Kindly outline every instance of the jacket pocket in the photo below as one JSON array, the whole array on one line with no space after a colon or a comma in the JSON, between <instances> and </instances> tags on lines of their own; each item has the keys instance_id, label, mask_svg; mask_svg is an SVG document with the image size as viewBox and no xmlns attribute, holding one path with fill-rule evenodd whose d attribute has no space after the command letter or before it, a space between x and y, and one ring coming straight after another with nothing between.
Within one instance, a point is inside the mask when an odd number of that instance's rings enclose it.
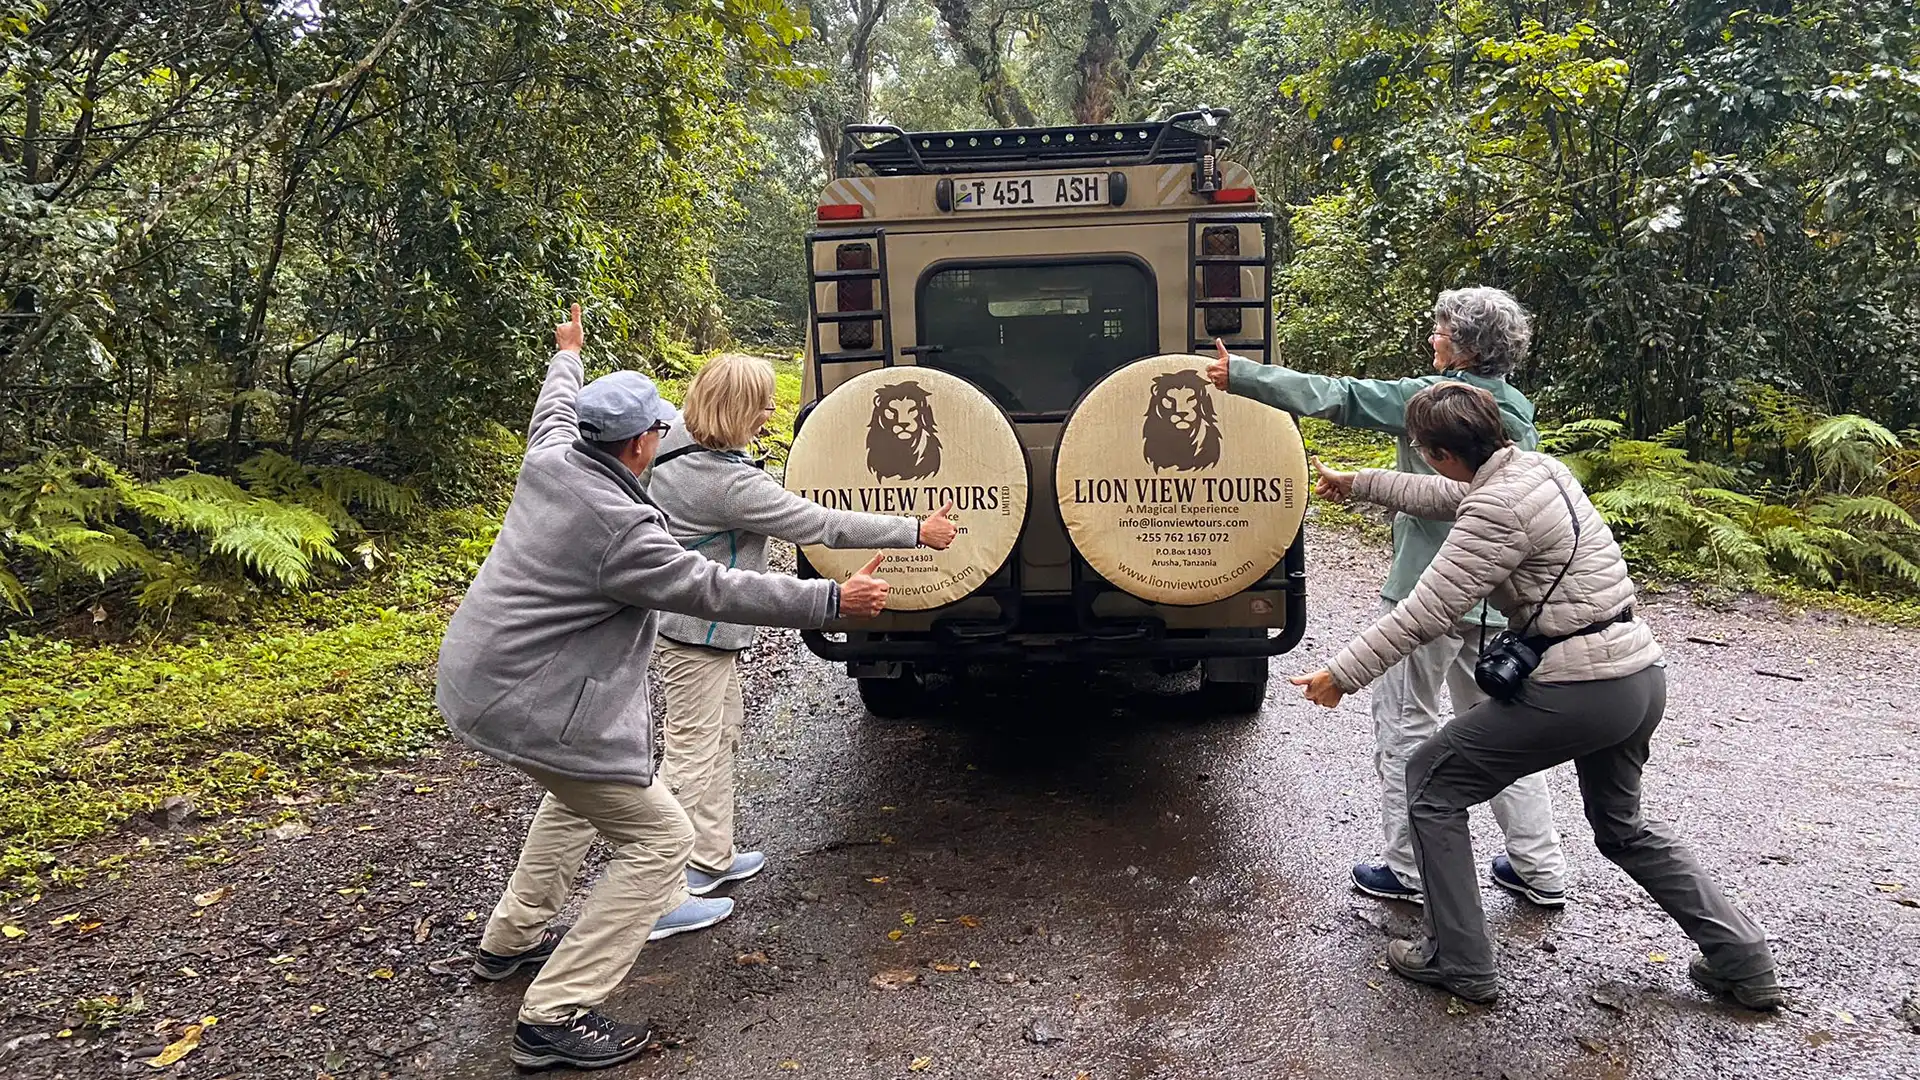
<instances>
[{"instance_id":1,"label":"jacket pocket","mask_svg":"<svg viewBox=\"0 0 1920 1080\"><path fill-rule=\"evenodd\" d=\"M590 719L594 703L599 687L599 681L588 677L584 682L581 692L565 724L560 733L559 740L562 745L571 745L574 740L577 725L584 719Z\"/></svg>"}]
</instances>

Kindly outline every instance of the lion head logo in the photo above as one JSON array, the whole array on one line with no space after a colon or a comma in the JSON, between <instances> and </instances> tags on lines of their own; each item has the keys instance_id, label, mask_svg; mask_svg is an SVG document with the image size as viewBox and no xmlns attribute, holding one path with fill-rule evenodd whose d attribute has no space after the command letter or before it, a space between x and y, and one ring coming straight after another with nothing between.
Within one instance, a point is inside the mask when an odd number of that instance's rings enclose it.
<instances>
[{"instance_id":1,"label":"lion head logo","mask_svg":"<svg viewBox=\"0 0 1920 1080\"><path fill-rule=\"evenodd\" d=\"M1145 460L1157 470L1193 471L1218 464L1221 454L1221 435L1209 384L1203 373L1196 370L1183 370L1157 376L1152 384L1150 401L1142 430Z\"/></svg>"},{"instance_id":2,"label":"lion head logo","mask_svg":"<svg viewBox=\"0 0 1920 1080\"><path fill-rule=\"evenodd\" d=\"M906 381L882 387L876 391L867 436L867 466L877 479L897 478L904 480L924 479L935 474L940 469L940 445L936 421L927 391L916 382Z\"/></svg>"}]
</instances>

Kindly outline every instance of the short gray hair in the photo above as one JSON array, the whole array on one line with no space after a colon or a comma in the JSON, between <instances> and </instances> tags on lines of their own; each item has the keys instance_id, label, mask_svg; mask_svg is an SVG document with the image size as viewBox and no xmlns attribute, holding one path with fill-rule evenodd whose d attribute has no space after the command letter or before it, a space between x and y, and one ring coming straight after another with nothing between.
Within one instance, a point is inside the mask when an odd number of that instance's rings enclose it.
<instances>
[{"instance_id":1,"label":"short gray hair","mask_svg":"<svg viewBox=\"0 0 1920 1080\"><path fill-rule=\"evenodd\" d=\"M1477 286L1441 291L1433 310L1434 321L1447 327L1452 336L1454 348L1470 359L1469 371L1483 376L1494 377L1507 375L1529 351L1533 323L1527 311L1512 294L1497 288Z\"/></svg>"}]
</instances>

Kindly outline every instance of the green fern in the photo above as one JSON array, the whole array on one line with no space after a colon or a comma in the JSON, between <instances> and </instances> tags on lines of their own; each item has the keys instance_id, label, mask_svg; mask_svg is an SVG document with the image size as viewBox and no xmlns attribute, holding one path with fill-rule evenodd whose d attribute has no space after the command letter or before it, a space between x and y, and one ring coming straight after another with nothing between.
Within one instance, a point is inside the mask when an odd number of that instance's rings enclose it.
<instances>
[{"instance_id":1,"label":"green fern","mask_svg":"<svg viewBox=\"0 0 1920 1080\"><path fill-rule=\"evenodd\" d=\"M31 614L32 610L31 599L26 589L15 575L8 570L3 559L0 559L0 602L4 602L8 608L19 614Z\"/></svg>"}]
</instances>

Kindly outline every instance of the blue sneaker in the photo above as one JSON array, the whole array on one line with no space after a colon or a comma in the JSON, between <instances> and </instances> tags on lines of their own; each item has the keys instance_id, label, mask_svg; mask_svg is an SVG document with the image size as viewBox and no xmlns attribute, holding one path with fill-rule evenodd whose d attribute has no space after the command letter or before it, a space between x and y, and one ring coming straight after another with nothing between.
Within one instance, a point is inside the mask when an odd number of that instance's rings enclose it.
<instances>
[{"instance_id":1,"label":"blue sneaker","mask_svg":"<svg viewBox=\"0 0 1920 1080\"><path fill-rule=\"evenodd\" d=\"M1396 872L1383 864L1371 863L1354 864L1351 872L1352 884L1361 892L1377 898L1421 904L1425 901L1421 890L1407 885Z\"/></svg>"},{"instance_id":2,"label":"blue sneaker","mask_svg":"<svg viewBox=\"0 0 1920 1080\"><path fill-rule=\"evenodd\" d=\"M734 901L729 898L711 898L691 897L678 907L661 918L655 925L648 937L648 941L656 941L676 934L708 928L729 917L733 911Z\"/></svg>"},{"instance_id":3,"label":"blue sneaker","mask_svg":"<svg viewBox=\"0 0 1920 1080\"><path fill-rule=\"evenodd\" d=\"M1530 884L1513 868L1509 856L1502 854L1492 858L1490 865L1490 877L1495 884L1515 894L1523 897L1536 906L1552 909L1565 907L1566 899L1565 891L1544 889Z\"/></svg>"},{"instance_id":4,"label":"blue sneaker","mask_svg":"<svg viewBox=\"0 0 1920 1080\"><path fill-rule=\"evenodd\" d=\"M767 860L763 853L756 851L736 852L729 867L724 872L710 873L689 865L686 871L687 889L691 896L706 896L720 885L753 877L764 869Z\"/></svg>"}]
</instances>

